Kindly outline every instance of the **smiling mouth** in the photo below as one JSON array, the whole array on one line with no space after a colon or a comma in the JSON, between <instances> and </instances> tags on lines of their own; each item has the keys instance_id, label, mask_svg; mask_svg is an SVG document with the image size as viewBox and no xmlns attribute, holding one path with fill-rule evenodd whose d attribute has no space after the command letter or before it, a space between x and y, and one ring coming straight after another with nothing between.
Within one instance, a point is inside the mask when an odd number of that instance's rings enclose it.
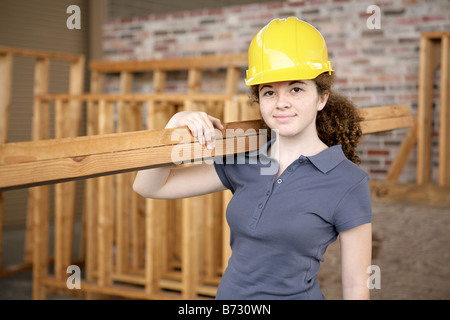
<instances>
[{"instance_id":1,"label":"smiling mouth","mask_svg":"<svg viewBox=\"0 0 450 320\"><path fill-rule=\"evenodd\" d=\"M275 119L280 122L284 122L288 121L293 118L297 116L295 115L277 115L273 117L275 118Z\"/></svg>"}]
</instances>

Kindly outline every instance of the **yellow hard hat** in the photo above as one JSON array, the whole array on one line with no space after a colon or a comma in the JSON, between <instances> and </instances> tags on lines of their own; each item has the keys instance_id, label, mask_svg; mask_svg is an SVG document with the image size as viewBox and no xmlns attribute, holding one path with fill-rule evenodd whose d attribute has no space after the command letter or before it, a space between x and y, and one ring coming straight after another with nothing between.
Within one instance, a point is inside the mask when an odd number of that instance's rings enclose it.
<instances>
[{"instance_id":1,"label":"yellow hard hat","mask_svg":"<svg viewBox=\"0 0 450 320\"><path fill-rule=\"evenodd\" d=\"M320 32L311 25L294 17L290 17L286 19L274 19L257 33L250 44L248 52L248 68L245 81L247 86L265 83L294 80L302 80L313 79L322 73L327 72L331 73L333 71L331 63L328 59L328 54L325 41Z\"/></svg>"}]
</instances>

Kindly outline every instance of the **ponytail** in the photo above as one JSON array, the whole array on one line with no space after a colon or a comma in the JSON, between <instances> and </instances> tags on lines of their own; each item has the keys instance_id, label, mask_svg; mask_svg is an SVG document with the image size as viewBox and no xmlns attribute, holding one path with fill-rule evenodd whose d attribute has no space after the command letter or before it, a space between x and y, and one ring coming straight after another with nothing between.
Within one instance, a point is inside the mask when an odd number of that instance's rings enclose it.
<instances>
[{"instance_id":1,"label":"ponytail","mask_svg":"<svg viewBox=\"0 0 450 320\"><path fill-rule=\"evenodd\" d=\"M356 152L356 148L362 136L360 124L361 119L355 105L347 98L331 90L326 106L322 110L318 112L316 120L316 126L319 138L329 147L340 144L342 145L343 151L347 158L358 165L361 162Z\"/></svg>"}]
</instances>

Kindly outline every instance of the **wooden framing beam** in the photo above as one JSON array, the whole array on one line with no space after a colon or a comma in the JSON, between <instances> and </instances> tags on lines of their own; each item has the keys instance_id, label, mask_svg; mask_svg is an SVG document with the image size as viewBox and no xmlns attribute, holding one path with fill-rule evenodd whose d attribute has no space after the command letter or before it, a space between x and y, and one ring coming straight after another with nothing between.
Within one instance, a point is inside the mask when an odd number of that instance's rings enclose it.
<instances>
[{"instance_id":1,"label":"wooden framing beam","mask_svg":"<svg viewBox=\"0 0 450 320\"><path fill-rule=\"evenodd\" d=\"M41 141L10 143L2 146L0 153L0 190L19 188L60 182L119 173L160 166L173 164L172 152L179 152L176 157L180 162L193 160L201 157L205 158L256 149L258 138L248 139L258 134L253 130L250 134L246 133L247 129L258 127L259 121L248 121L228 124L225 130L243 129L244 134L228 134L218 131L215 135L225 137L217 140L215 149L211 152L198 144L197 140L193 138L187 128L180 128L164 130L131 132L69 138L54 139ZM236 139L237 148L226 148L230 143L229 138ZM181 140L175 141L171 140L171 135Z\"/></svg>"},{"instance_id":2,"label":"wooden framing beam","mask_svg":"<svg viewBox=\"0 0 450 320\"><path fill-rule=\"evenodd\" d=\"M439 65L439 61L438 57L440 50L440 42L422 35L420 45L420 58L419 81L419 86L418 109L417 113L418 123L417 146L417 184L424 184L431 183L431 143L432 139L433 87L433 80L435 71Z\"/></svg>"},{"instance_id":3,"label":"wooden framing beam","mask_svg":"<svg viewBox=\"0 0 450 320\"><path fill-rule=\"evenodd\" d=\"M261 120L249 120L251 121L230 122L225 125L224 131L216 130L217 141L215 150L210 151L199 144L190 134L187 128L180 128L160 130L105 134L90 136L44 140L28 142L10 143L3 145L0 150L0 191L106 175L132 171L161 166L174 164L173 153L178 152L177 159L180 163L184 161L194 161L201 158L205 160L217 156L258 149L259 129L263 127ZM360 109L364 120L361 124L364 133L374 132L412 126L413 122L408 105ZM174 141L172 135L179 140ZM100 105L108 103L104 101Z\"/></svg>"},{"instance_id":4,"label":"wooden framing beam","mask_svg":"<svg viewBox=\"0 0 450 320\"><path fill-rule=\"evenodd\" d=\"M397 105L393 106L374 107L359 109L359 113L364 119L361 123L361 128L364 134L386 131L406 127L413 127L413 119L410 110L409 105Z\"/></svg>"},{"instance_id":5,"label":"wooden framing beam","mask_svg":"<svg viewBox=\"0 0 450 320\"><path fill-rule=\"evenodd\" d=\"M135 93L113 94L93 93L89 94L41 94L34 97L42 101L69 100L74 100L96 102L103 100L113 102L119 101L136 102L148 101L167 102L174 102L181 103L187 100L207 102L210 101L222 101L233 98L233 96L229 94L219 93L194 93L190 94L184 93L163 93L143 94Z\"/></svg>"},{"instance_id":6,"label":"wooden framing beam","mask_svg":"<svg viewBox=\"0 0 450 320\"><path fill-rule=\"evenodd\" d=\"M46 293L45 288L38 286L37 279L48 276L49 240L48 234L49 228L50 189L48 185L29 189L28 197L27 220L27 235L25 253L25 260L32 261L33 265L33 298L37 299L45 297ZM50 108L48 103L35 98L33 104L32 133L32 140L36 141L49 139ZM34 85L34 95L47 93L49 85L50 61L48 57L38 57L35 62Z\"/></svg>"},{"instance_id":7,"label":"wooden framing beam","mask_svg":"<svg viewBox=\"0 0 450 320\"><path fill-rule=\"evenodd\" d=\"M17 56L24 56L36 58L41 59L48 59L61 60L75 62L79 60L82 55L67 54L63 53L58 53L42 51L19 48L16 48L0 46L0 54L11 54Z\"/></svg>"},{"instance_id":8,"label":"wooden framing beam","mask_svg":"<svg viewBox=\"0 0 450 320\"><path fill-rule=\"evenodd\" d=\"M1 54L0 52L0 143L6 143L8 139L9 129L9 119L11 99L11 92L13 69L13 57L11 53ZM0 270L2 269L3 245L2 246L3 232L4 211L5 203L5 198L4 194L0 191Z\"/></svg>"},{"instance_id":9,"label":"wooden framing beam","mask_svg":"<svg viewBox=\"0 0 450 320\"><path fill-rule=\"evenodd\" d=\"M67 273L67 266L71 264L72 255L73 229L70 227L74 224L76 195L76 181L69 181L71 182L57 184L55 187L55 258L54 271L56 278L64 278ZM81 101L71 100L65 102L58 99L55 103L55 136L59 138L74 137L79 136L80 127L82 115ZM69 90L70 94L80 94L83 92L85 59L82 55L77 61L72 61L70 66L69 81Z\"/></svg>"},{"instance_id":10,"label":"wooden framing beam","mask_svg":"<svg viewBox=\"0 0 450 320\"><path fill-rule=\"evenodd\" d=\"M209 56L177 58L158 60L130 61L110 62L112 61L92 61L89 66L91 71L97 71L105 73L134 72L139 72L159 70L167 71L172 70L205 69L213 68L212 69L235 67L240 67L247 66L248 60L247 53L243 54L226 55L216 56Z\"/></svg>"},{"instance_id":11,"label":"wooden framing beam","mask_svg":"<svg viewBox=\"0 0 450 320\"><path fill-rule=\"evenodd\" d=\"M450 186L440 186L433 184L420 185L416 183L400 183L388 181L383 181L371 180L370 183L372 198L375 201L400 202L412 204L427 205L446 207L450 206Z\"/></svg>"},{"instance_id":12,"label":"wooden framing beam","mask_svg":"<svg viewBox=\"0 0 450 320\"><path fill-rule=\"evenodd\" d=\"M450 33L447 33L445 37L442 38L441 53L441 82L440 97L439 140L439 169L438 184L441 186L450 186Z\"/></svg>"}]
</instances>

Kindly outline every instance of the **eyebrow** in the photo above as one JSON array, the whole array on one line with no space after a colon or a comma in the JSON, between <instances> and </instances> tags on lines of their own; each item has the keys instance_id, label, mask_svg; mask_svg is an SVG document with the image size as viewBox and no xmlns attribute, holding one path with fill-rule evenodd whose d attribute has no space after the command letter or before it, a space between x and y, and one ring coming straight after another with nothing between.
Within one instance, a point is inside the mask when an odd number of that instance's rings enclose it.
<instances>
[{"instance_id":1,"label":"eyebrow","mask_svg":"<svg viewBox=\"0 0 450 320\"><path fill-rule=\"evenodd\" d=\"M295 84L295 83L304 84L305 86L306 83L304 81L300 80L295 80L297 81L293 81L289 83L289 86Z\"/></svg>"},{"instance_id":2,"label":"eyebrow","mask_svg":"<svg viewBox=\"0 0 450 320\"><path fill-rule=\"evenodd\" d=\"M304 81L300 80L296 80L291 82L287 85L290 86L294 84L297 83L305 85L306 83ZM273 87L270 85L264 85L260 88L259 92L260 91L266 87L271 88Z\"/></svg>"}]
</instances>

